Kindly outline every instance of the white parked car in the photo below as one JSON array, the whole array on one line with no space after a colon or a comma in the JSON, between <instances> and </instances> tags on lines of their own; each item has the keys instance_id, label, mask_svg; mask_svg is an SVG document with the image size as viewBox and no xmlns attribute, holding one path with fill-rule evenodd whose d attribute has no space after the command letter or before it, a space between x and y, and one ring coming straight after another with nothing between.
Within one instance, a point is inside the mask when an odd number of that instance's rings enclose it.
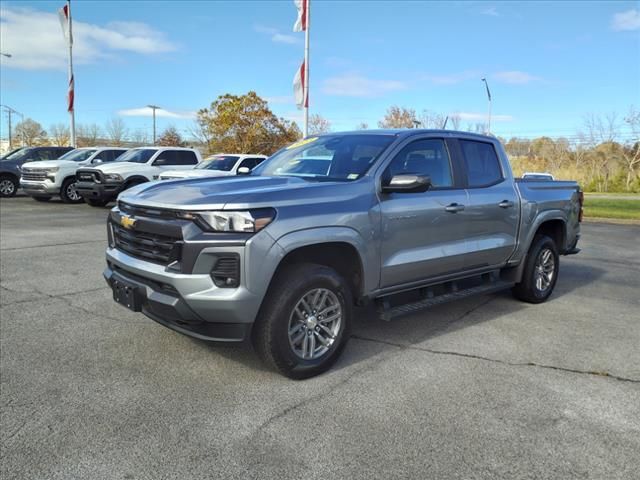
<instances>
[{"instance_id":1,"label":"white parked car","mask_svg":"<svg viewBox=\"0 0 640 480\"><path fill-rule=\"evenodd\" d=\"M120 192L136 185L149 181L157 180L160 174L167 170L195 166L203 160L197 150L189 148L173 147L141 147L131 149L111 164L79 169L76 174L77 179L76 190L90 206L104 206L109 202L116 199Z\"/></svg>"},{"instance_id":2,"label":"white parked car","mask_svg":"<svg viewBox=\"0 0 640 480\"><path fill-rule=\"evenodd\" d=\"M249 172L267 158L265 155L231 154L217 154L206 158L202 163L191 169L173 170L161 173L160 180L205 177L230 176ZM247 171L239 172L239 168L246 168Z\"/></svg>"},{"instance_id":3,"label":"white parked car","mask_svg":"<svg viewBox=\"0 0 640 480\"><path fill-rule=\"evenodd\" d=\"M53 196L60 196L65 203L78 203L84 201L75 189L76 183L76 169L88 166L112 162L128 150L126 148L110 147L87 147L72 150L55 160L29 162L22 165L20 184L24 192L37 201L48 201Z\"/></svg>"}]
</instances>

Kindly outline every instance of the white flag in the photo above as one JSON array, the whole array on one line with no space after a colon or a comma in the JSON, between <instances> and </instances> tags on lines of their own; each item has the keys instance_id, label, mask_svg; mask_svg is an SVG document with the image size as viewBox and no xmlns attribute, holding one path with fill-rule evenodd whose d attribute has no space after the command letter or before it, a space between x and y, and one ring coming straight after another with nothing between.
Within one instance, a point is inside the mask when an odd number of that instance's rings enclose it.
<instances>
[{"instance_id":1,"label":"white flag","mask_svg":"<svg viewBox=\"0 0 640 480\"><path fill-rule=\"evenodd\" d=\"M295 101L298 108L300 109L308 106L308 93L305 99L305 63L304 60L299 69L297 69L294 79L293 84Z\"/></svg>"},{"instance_id":2,"label":"white flag","mask_svg":"<svg viewBox=\"0 0 640 480\"><path fill-rule=\"evenodd\" d=\"M307 30L307 4L308 0L294 0L294 3L298 11L298 15L295 23L293 29L294 32L299 32Z\"/></svg>"},{"instance_id":3,"label":"white flag","mask_svg":"<svg viewBox=\"0 0 640 480\"><path fill-rule=\"evenodd\" d=\"M73 44L73 40L72 35L70 29L70 24L69 17L70 13L68 4L66 4L58 10L59 18L65 39L69 42L70 45Z\"/></svg>"}]
</instances>

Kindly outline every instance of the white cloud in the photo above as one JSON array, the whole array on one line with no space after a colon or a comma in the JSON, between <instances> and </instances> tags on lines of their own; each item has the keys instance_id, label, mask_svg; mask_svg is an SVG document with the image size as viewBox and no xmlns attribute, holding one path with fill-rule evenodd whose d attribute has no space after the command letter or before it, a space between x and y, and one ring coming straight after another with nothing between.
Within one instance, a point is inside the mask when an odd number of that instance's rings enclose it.
<instances>
[{"instance_id":1,"label":"white cloud","mask_svg":"<svg viewBox=\"0 0 640 480\"><path fill-rule=\"evenodd\" d=\"M526 72L518 71L501 71L493 74L489 79L495 79L499 82L503 83L520 85L543 80L541 78L533 75Z\"/></svg>"},{"instance_id":2,"label":"white cloud","mask_svg":"<svg viewBox=\"0 0 640 480\"><path fill-rule=\"evenodd\" d=\"M185 119L194 119L196 116L196 112L173 112L162 109L156 109L156 117L168 118ZM122 116L153 117L153 109L146 107L141 107L143 108L138 108L119 110L118 114Z\"/></svg>"},{"instance_id":3,"label":"white cloud","mask_svg":"<svg viewBox=\"0 0 640 480\"><path fill-rule=\"evenodd\" d=\"M631 9L627 11L614 14L611 23L611 28L615 31L631 31L640 29L640 10L636 9Z\"/></svg>"},{"instance_id":4,"label":"white cloud","mask_svg":"<svg viewBox=\"0 0 640 480\"><path fill-rule=\"evenodd\" d=\"M449 115L452 116L458 116L461 120L468 121L487 121L487 113L462 112L455 112ZM506 122L513 121L513 116L509 115L492 115L491 118L492 121L502 121Z\"/></svg>"},{"instance_id":5,"label":"white cloud","mask_svg":"<svg viewBox=\"0 0 640 480\"><path fill-rule=\"evenodd\" d=\"M396 80L380 80L367 78L357 73L348 73L343 75L328 78L324 81L322 89L324 93L329 95L359 97L372 97L379 96L392 91L404 90L408 87L404 82Z\"/></svg>"},{"instance_id":6,"label":"white cloud","mask_svg":"<svg viewBox=\"0 0 640 480\"><path fill-rule=\"evenodd\" d=\"M67 65L67 50L57 14L25 8L1 8L0 13L0 41L3 50L12 55L11 59L2 58L3 66L34 70L39 69L64 69ZM173 51L177 49L176 45L169 41L163 33L146 24L137 22L113 22L103 26L75 20L73 24L74 50L74 62L78 64L87 64L112 58L119 52L130 52L142 54L154 54Z\"/></svg>"},{"instance_id":7,"label":"white cloud","mask_svg":"<svg viewBox=\"0 0 640 480\"><path fill-rule=\"evenodd\" d=\"M269 35L271 39L274 43L295 44L299 44L302 38L294 35L285 34L281 33L278 29L261 25L255 25L254 28L255 31L262 34Z\"/></svg>"},{"instance_id":8,"label":"white cloud","mask_svg":"<svg viewBox=\"0 0 640 480\"><path fill-rule=\"evenodd\" d=\"M497 7L493 6L491 6L480 12L483 15L493 16L497 17L501 15L500 14L497 10Z\"/></svg>"}]
</instances>

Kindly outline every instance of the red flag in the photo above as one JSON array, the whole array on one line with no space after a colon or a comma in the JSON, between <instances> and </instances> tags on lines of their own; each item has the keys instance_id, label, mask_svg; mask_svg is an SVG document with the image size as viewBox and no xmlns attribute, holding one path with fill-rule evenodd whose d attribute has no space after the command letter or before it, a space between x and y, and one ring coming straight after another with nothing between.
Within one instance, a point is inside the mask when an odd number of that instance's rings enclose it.
<instances>
[{"instance_id":1,"label":"red flag","mask_svg":"<svg viewBox=\"0 0 640 480\"><path fill-rule=\"evenodd\" d=\"M68 44L73 44L72 33L71 35L70 25L69 14L70 16L69 7L66 3L63 7L58 10L59 18L65 39L70 43Z\"/></svg>"},{"instance_id":2,"label":"red flag","mask_svg":"<svg viewBox=\"0 0 640 480\"><path fill-rule=\"evenodd\" d=\"M306 80L305 77L305 63L304 60L300 68L296 72L293 83L295 100L296 104L299 108L308 107L308 90L305 97Z\"/></svg>"},{"instance_id":3,"label":"red flag","mask_svg":"<svg viewBox=\"0 0 640 480\"><path fill-rule=\"evenodd\" d=\"M73 75L72 75L69 82L68 97L67 95L68 105L68 112L73 112L74 108L74 79Z\"/></svg>"},{"instance_id":4,"label":"red flag","mask_svg":"<svg viewBox=\"0 0 640 480\"><path fill-rule=\"evenodd\" d=\"M294 0L294 3L298 11L298 15L295 23L293 29L294 32L306 31L307 27L307 16L308 0Z\"/></svg>"}]
</instances>

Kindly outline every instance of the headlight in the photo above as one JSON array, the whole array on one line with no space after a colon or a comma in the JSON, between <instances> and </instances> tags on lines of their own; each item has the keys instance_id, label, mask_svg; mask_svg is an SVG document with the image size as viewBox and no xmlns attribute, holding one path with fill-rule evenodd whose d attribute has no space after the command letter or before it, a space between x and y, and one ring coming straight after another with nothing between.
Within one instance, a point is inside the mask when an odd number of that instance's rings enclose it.
<instances>
[{"instance_id":1,"label":"headlight","mask_svg":"<svg viewBox=\"0 0 640 480\"><path fill-rule=\"evenodd\" d=\"M276 210L269 208L244 211L215 211L185 212L178 215L181 218L193 220L205 230L217 232L233 232L254 233L259 231L273 221L276 215Z\"/></svg>"},{"instance_id":2,"label":"headlight","mask_svg":"<svg viewBox=\"0 0 640 480\"><path fill-rule=\"evenodd\" d=\"M122 176L118 174L106 174L105 176L105 180L108 182L121 182L124 180Z\"/></svg>"},{"instance_id":3,"label":"headlight","mask_svg":"<svg viewBox=\"0 0 640 480\"><path fill-rule=\"evenodd\" d=\"M49 167L45 168L42 168L43 172L48 173L54 173L58 171L59 169L59 167Z\"/></svg>"}]
</instances>

